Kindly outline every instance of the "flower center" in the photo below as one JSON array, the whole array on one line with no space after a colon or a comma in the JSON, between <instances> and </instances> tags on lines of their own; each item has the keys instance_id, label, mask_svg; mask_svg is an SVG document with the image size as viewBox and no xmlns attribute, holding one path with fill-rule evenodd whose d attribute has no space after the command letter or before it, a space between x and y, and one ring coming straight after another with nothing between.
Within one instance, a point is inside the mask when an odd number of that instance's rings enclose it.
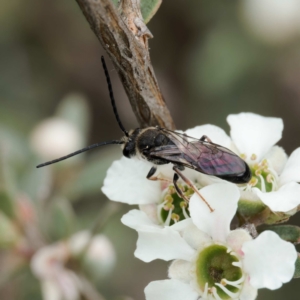
<instances>
[{"instance_id":1,"label":"flower center","mask_svg":"<svg viewBox=\"0 0 300 300\"><path fill-rule=\"evenodd\" d=\"M196 263L196 270L197 282L200 288L203 292L203 299L212 299L221 300L238 298L244 279L243 273L241 267L241 263L236 254L226 247L222 245L218 245L214 244L202 250L199 254Z\"/></svg>"},{"instance_id":2,"label":"flower center","mask_svg":"<svg viewBox=\"0 0 300 300\"><path fill-rule=\"evenodd\" d=\"M276 172L271 166L269 162L265 159L258 163L257 163L250 167L252 173L252 177L249 183L248 184L246 189L249 190L253 187L255 187L259 189L263 192L270 192L274 191L278 189L278 176Z\"/></svg>"},{"instance_id":3,"label":"flower center","mask_svg":"<svg viewBox=\"0 0 300 300\"><path fill-rule=\"evenodd\" d=\"M158 206L158 215L161 220L166 226L170 226L177 222L185 219L190 218L188 204L185 200L179 197L174 187L174 185L170 185L164 193L162 202ZM189 198L193 195L194 192L192 188L191 188L186 185L178 184L178 186L186 197Z\"/></svg>"}]
</instances>

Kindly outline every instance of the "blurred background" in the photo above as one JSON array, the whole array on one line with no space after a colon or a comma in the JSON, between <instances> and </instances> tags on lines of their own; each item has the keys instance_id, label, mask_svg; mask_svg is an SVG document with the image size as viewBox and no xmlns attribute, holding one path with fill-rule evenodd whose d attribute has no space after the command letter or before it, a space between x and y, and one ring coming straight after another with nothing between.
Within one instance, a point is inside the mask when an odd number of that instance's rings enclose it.
<instances>
[{"instance_id":1,"label":"blurred background","mask_svg":"<svg viewBox=\"0 0 300 300\"><path fill-rule=\"evenodd\" d=\"M77 157L50 168L34 169L37 164L57 157L94 143L118 138L123 135L116 123L110 103L100 58L105 53L82 14L75 0L26 0L0 1L0 249L0 300L43 300L41 286L52 291L46 275L30 266L29 261L36 250L73 236L77 232L95 227L95 223L108 208L108 201L100 190L107 169L113 161L122 155L118 146L108 146ZM300 0L248 0L240 1L190 0L186 1L165 1L148 25L155 38L149 41L152 61L160 86L178 129L184 130L202 124L217 124L228 132L227 115L233 113L250 112L283 118L285 126L282 139L279 143L289 154L300 145ZM134 258L133 254L137 237L135 231L121 225L120 217L132 207L124 205L119 207L106 224L97 227L97 233L102 232L109 238L111 250L109 255L111 263L104 274L95 274L90 278L97 279L93 284L107 300L133 300L144 299L143 289L150 281L167 278L167 263L159 261L146 264ZM125 128L130 129L138 126L120 81L111 63L107 60L120 115ZM258 299L299 299L299 287L295 279L276 292L261 290ZM50 265L52 248L41 263L53 275ZM57 265L70 263L71 254L63 254ZM300 224L298 216L290 220L290 224ZM103 259L108 260L104 252Z\"/></svg>"}]
</instances>

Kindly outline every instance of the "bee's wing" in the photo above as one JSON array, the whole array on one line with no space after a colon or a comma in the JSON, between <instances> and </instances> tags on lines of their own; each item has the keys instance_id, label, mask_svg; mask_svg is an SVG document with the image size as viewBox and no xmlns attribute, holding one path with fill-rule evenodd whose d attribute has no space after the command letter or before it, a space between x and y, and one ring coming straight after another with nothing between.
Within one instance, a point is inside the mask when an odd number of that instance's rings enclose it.
<instances>
[{"instance_id":1,"label":"bee's wing","mask_svg":"<svg viewBox=\"0 0 300 300\"><path fill-rule=\"evenodd\" d=\"M155 148L150 152L151 156L163 158L171 162L180 164L198 171L209 175L220 176L244 173L245 171L245 162L233 152L228 149L216 144L202 141L196 139L185 135L168 130L162 128L162 130L175 145L168 145Z\"/></svg>"}]
</instances>

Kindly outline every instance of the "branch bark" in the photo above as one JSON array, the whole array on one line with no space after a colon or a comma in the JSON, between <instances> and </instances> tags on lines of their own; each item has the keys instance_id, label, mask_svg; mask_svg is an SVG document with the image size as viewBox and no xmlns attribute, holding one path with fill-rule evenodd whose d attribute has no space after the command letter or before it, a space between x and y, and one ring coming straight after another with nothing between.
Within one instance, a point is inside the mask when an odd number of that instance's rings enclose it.
<instances>
[{"instance_id":1,"label":"branch bark","mask_svg":"<svg viewBox=\"0 0 300 300\"><path fill-rule=\"evenodd\" d=\"M117 70L134 112L141 127L145 127L158 125L165 128L171 129L175 128L172 118L160 91L150 59L148 44L148 38L153 37L143 21L139 6L139 0L121 0L118 10L110 0L76 0L95 34L108 54Z\"/></svg>"}]
</instances>

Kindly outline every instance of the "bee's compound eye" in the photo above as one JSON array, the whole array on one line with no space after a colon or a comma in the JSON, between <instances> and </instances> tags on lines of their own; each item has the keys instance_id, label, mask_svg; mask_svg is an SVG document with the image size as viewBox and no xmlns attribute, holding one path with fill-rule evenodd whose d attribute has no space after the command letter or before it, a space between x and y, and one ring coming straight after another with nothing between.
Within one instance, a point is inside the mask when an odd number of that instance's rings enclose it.
<instances>
[{"instance_id":1,"label":"bee's compound eye","mask_svg":"<svg viewBox=\"0 0 300 300\"><path fill-rule=\"evenodd\" d=\"M135 145L132 141L128 141L125 145L123 151L123 155L128 158L129 158L135 155Z\"/></svg>"}]
</instances>

